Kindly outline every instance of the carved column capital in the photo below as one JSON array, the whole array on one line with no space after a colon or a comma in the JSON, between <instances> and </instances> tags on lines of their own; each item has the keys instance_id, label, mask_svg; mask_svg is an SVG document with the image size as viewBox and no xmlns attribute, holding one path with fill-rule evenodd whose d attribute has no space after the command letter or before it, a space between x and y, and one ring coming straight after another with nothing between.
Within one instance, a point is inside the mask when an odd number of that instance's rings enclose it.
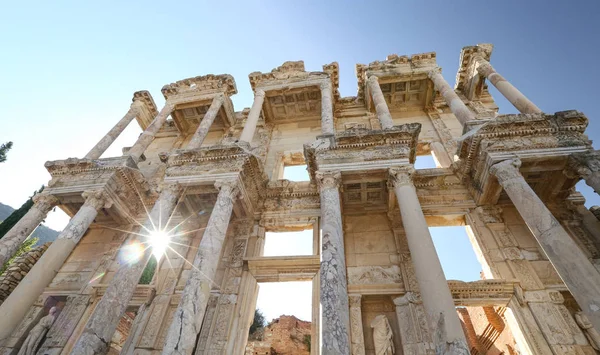
<instances>
[{"instance_id":1,"label":"carved column capital","mask_svg":"<svg viewBox=\"0 0 600 355\"><path fill-rule=\"evenodd\" d=\"M407 292L402 296L393 299L393 301L396 306L406 306L412 303L413 304L421 304L422 302L419 294L411 291L410 291L408 292Z\"/></svg>"},{"instance_id":2,"label":"carved column capital","mask_svg":"<svg viewBox=\"0 0 600 355\"><path fill-rule=\"evenodd\" d=\"M221 180L215 182L215 186L219 191L219 195L223 194L230 199L234 200L238 198L240 193L239 182L235 180Z\"/></svg>"},{"instance_id":3,"label":"carved column capital","mask_svg":"<svg viewBox=\"0 0 600 355\"><path fill-rule=\"evenodd\" d=\"M413 166L403 166L401 167L394 167L389 169L389 179L392 183L394 187L397 186L412 185L413 183L412 177L413 177L415 170Z\"/></svg>"},{"instance_id":4,"label":"carved column capital","mask_svg":"<svg viewBox=\"0 0 600 355\"><path fill-rule=\"evenodd\" d=\"M349 306L352 307L356 307L360 308L361 306L362 295L358 294L350 294L348 295L349 299Z\"/></svg>"},{"instance_id":5,"label":"carved column capital","mask_svg":"<svg viewBox=\"0 0 600 355\"><path fill-rule=\"evenodd\" d=\"M576 178L580 177L586 179L590 177L595 173L600 171L600 151L593 151L591 152L587 152L574 154L570 156L566 166L563 172L567 177L572 178Z\"/></svg>"},{"instance_id":6,"label":"carved column capital","mask_svg":"<svg viewBox=\"0 0 600 355\"><path fill-rule=\"evenodd\" d=\"M105 208L109 208L112 206L113 202L106 192L102 190L94 190L90 191L83 191L82 196L85 200L84 205L90 206L98 210Z\"/></svg>"},{"instance_id":7,"label":"carved column capital","mask_svg":"<svg viewBox=\"0 0 600 355\"><path fill-rule=\"evenodd\" d=\"M39 193L32 197L35 207L44 213L47 213L59 203L59 200L54 196L49 194Z\"/></svg>"},{"instance_id":8,"label":"carved column capital","mask_svg":"<svg viewBox=\"0 0 600 355\"><path fill-rule=\"evenodd\" d=\"M479 56L475 56L473 60L478 63L476 69L479 74L487 78L488 77L496 72L492 65L486 60L483 57Z\"/></svg>"},{"instance_id":9,"label":"carved column capital","mask_svg":"<svg viewBox=\"0 0 600 355\"><path fill-rule=\"evenodd\" d=\"M439 68L435 68L427 72L427 76L432 80L438 76L439 75L441 75L441 69Z\"/></svg>"},{"instance_id":10,"label":"carved column capital","mask_svg":"<svg viewBox=\"0 0 600 355\"><path fill-rule=\"evenodd\" d=\"M507 182L514 179L523 179L523 178L519 170L521 163L519 157L514 159L508 159L498 163L494 164L490 169L490 173L495 176L502 185Z\"/></svg>"},{"instance_id":11,"label":"carved column capital","mask_svg":"<svg viewBox=\"0 0 600 355\"><path fill-rule=\"evenodd\" d=\"M258 97L264 98L265 96L265 91L262 89L257 88L254 93L255 98Z\"/></svg>"},{"instance_id":12,"label":"carved column capital","mask_svg":"<svg viewBox=\"0 0 600 355\"><path fill-rule=\"evenodd\" d=\"M331 90L332 88L332 86L331 81L327 80L326 81L322 81L320 84L320 88L322 91L325 90Z\"/></svg>"},{"instance_id":13,"label":"carved column capital","mask_svg":"<svg viewBox=\"0 0 600 355\"><path fill-rule=\"evenodd\" d=\"M339 188L341 181L341 173L338 171L317 171L315 175L318 184L321 189L326 188Z\"/></svg>"},{"instance_id":14,"label":"carved column capital","mask_svg":"<svg viewBox=\"0 0 600 355\"><path fill-rule=\"evenodd\" d=\"M174 195L178 195L181 191L181 186L179 183L173 182L175 183L163 183L158 187L157 192L162 193L166 191L167 191Z\"/></svg>"},{"instance_id":15,"label":"carved column capital","mask_svg":"<svg viewBox=\"0 0 600 355\"><path fill-rule=\"evenodd\" d=\"M378 85L379 84L378 77L374 75L369 75L367 79L367 83L370 85L374 85L374 84Z\"/></svg>"},{"instance_id":16,"label":"carved column capital","mask_svg":"<svg viewBox=\"0 0 600 355\"><path fill-rule=\"evenodd\" d=\"M492 223L503 223L504 221L502 215L503 211L501 207L488 205L489 206L478 206L475 210L479 215L483 222L487 224Z\"/></svg>"}]
</instances>

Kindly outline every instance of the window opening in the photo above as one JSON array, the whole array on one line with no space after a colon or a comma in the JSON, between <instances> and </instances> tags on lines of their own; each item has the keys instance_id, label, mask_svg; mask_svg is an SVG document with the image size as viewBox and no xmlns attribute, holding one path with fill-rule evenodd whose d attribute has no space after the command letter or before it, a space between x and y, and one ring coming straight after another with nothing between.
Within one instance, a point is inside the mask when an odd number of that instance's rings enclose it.
<instances>
[{"instance_id":1,"label":"window opening","mask_svg":"<svg viewBox=\"0 0 600 355\"><path fill-rule=\"evenodd\" d=\"M429 155L425 155L417 156L414 165L415 169L423 169L436 168L438 167L433 156L430 153Z\"/></svg>"},{"instance_id":2,"label":"window opening","mask_svg":"<svg viewBox=\"0 0 600 355\"><path fill-rule=\"evenodd\" d=\"M306 164L302 165L284 165L283 178L292 181L309 181L310 179L307 168Z\"/></svg>"},{"instance_id":3,"label":"window opening","mask_svg":"<svg viewBox=\"0 0 600 355\"><path fill-rule=\"evenodd\" d=\"M429 229L439 258L445 275L447 280L475 281L481 279L481 275L482 267L477 258L467 234L465 226L448 226L446 227L430 227Z\"/></svg>"},{"instance_id":4,"label":"window opening","mask_svg":"<svg viewBox=\"0 0 600 355\"><path fill-rule=\"evenodd\" d=\"M284 232L265 232L265 243L263 256L282 256L313 255L313 229L306 229L308 230Z\"/></svg>"}]
</instances>

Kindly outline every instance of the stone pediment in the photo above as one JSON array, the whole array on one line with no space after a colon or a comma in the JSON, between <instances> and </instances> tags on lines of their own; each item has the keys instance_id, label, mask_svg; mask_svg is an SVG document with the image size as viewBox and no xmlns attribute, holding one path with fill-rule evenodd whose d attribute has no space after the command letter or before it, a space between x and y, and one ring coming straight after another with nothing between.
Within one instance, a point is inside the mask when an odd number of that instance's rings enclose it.
<instances>
[{"instance_id":1,"label":"stone pediment","mask_svg":"<svg viewBox=\"0 0 600 355\"><path fill-rule=\"evenodd\" d=\"M549 174L557 172L561 175L570 154L591 150L591 143L584 132L588 124L588 119L583 113L573 110L559 112L552 114L518 114L502 115L488 121L478 128L475 133L463 140L460 145L458 153L460 161L457 165L459 174L466 180L477 203L492 203L497 200L501 190L495 179L489 176L489 168L497 162L511 158L519 157L523 163L521 170L527 179L528 172L534 177L549 178L556 177ZM537 191L540 196L544 196L543 191ZM561 185L555 189L564 189Z\"/></svg>"},{"instance_id":2,"label":"stone pediment","mask_svg":"<svg viewBox=\"0 0 600 355\"><path fill-rule=\"evenodd\" d=\"M70 215L74 215L83 203L82 193L88 191L104 191L111 198L112 207L105 209L104 213L99 213L96 222L103 223L129 224L139 219L143 219L145 208L152 205L157 196L154 190L144 177L131 157L125 156L97 160L72 158L64 160L48 161L45 165L52 178L48 184L46 192L58 198L62 209Z\"/></svg>"}]
</instances>

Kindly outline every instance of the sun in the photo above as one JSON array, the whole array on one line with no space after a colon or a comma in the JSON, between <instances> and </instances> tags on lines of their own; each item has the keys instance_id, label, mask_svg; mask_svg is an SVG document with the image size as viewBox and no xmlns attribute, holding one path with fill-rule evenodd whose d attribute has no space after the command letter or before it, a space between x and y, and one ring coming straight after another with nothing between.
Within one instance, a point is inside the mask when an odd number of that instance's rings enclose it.
<instances>
[{"instance_id":1,"label":"sun","mask_svg":"<svg viewBox=\"0 0 600 355\"><path fill-rule=\"evenodd\" d=\"M152 253L155 257L158 262L161 258L165 253L171 240L171 235L166 231L160 230L150 232L148 236L148 240L149 244L152 249Z\"/></svg>"}]
</instances>

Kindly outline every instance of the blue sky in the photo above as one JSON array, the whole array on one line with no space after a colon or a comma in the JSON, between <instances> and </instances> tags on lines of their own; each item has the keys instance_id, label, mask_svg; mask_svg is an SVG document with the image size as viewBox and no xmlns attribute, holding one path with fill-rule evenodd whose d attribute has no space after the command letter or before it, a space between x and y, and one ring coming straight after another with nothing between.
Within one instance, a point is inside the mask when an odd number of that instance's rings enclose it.
<instances>
[{"instance_id":1,"label":"blue sky","mask_svg":"<svg viewBox=\"0 0 600 355\"><path fill-rule=\"evenodd\" d=\"M600 4L596 1L412 1L394 2L364 1L312 1L166 2L162 1L48 2L13 2L0 3L0 142L12 140L14 145L6 163L0 164L0 201L18 208L32 192L50 179L43 166L44 161L82 156L126 113L133 91L149 89L159 106L164 102L160 90L163 85L183 78L210 73L230 73L236 78L239 93L233 97L236 110L251 106L252 96L247 77L253 71L268 71L287 60L304 60L307 70L320 70L323 64L338 61L340 66L340 91L343 96L356 95L355 64L385 59L388 54L408 54L435 51L445 78L453 85L461 47L486 42L496 45L491 61L495 68L546 113L577 108L590 118L589 137L600 143L598 92L600 72L597 66ZM140 131L133 123L104 156L119 155L121 147L132 145ZM515 109L491 87L501 113L515 113ZM585 205L600 204L600 198L584 185L579 184L588 201ZM51 227L59 228L66 220L55 213L46 220Z\"/></svg>"}]
</instances>

